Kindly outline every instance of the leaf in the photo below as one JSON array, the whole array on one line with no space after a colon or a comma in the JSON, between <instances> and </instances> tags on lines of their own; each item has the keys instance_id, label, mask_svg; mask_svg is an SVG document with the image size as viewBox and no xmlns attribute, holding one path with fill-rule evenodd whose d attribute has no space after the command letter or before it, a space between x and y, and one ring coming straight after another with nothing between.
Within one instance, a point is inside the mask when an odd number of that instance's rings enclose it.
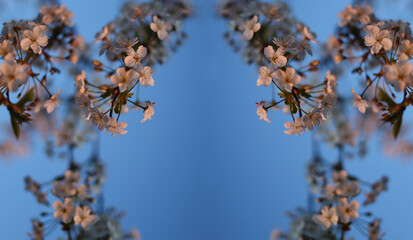
<instances>
[{"instance_id":1,"label":"leaf","mask_svg":"<svg viewBox=\"0 0 413 240\"><path fill-rule=\"evenodd\" d=\"M109 97L112 93L112 91L110 90L106 90L106 92L100 95L100 97L105 98Z\"/></svg>"},{"instance_id":2,"label":"leaf","mask_svg":"<svg viewBox=\"0 0 413 240\"><path fill-rule=\"evenodd\" d=\"M34 100L35 90L36 89L32 88L30 90L26 92L24 96L18 101L17 106L23 110L22 108L24 107L27 102L30 102Z\"/></svg>"},{"instance_id":3,"label":"leaf","mask_svg":"<svg viewBox=\"0 0 413 240\"><path fill-rule=\"evenodd\" d=\"M292 114L298 113L297 112L297 108L295 104L294 103L290 103L290 110Z\"/></svg>"},{"instance_id":4,"label":"leaf","mask_svg":"<svg viewBox=\"0 0 413 240\"><path fill-rule=\"evenodd\" d=\"M403 115L403 112L401 112L398 116L393 126L393 135L394 139L397 139L398 136L401 128Z\"/></svg>"},{"instance_id":5,"label":"leaf","mask_svg":"<svg viewBox=\"0 0 413 240\"><path fill-rule=\"evenodd\" d=\"M311 94L307 93L304 88L303 89L299 89L299 91L300 95L306 98L310 98L311 96Z\"/></svg>"},{"instance_id":6,"label":"leaf","mask_svg":"<svg viewBox=\"0 0 413 240\"><path fill-rule=\"evenodd\" d=\"M392 98L383 90L380 88L379 87L379 92L378 96L380 101L386 102L390 108L394 108L396 105L396 104Z\"/></svg>"},{"instance_id":7,"label":"leaf","mask_svg":"<svg viewBox=\"0 0 413 240\"><path fill-rule=\"evenodd\" d=\"M16 139L18 139L20 134L20 127L18 122L16 118L14 113L12 112L10 112L11 122L12 128L14 133L16 137Z\"/></svg>"},{"instance_id":8,"label":"leaf","mask_svg":"<svg viewBox=\"0 0 413 240\"><path fill-rule=\"evenodd\" d=\"M122 105L120 101L115 107L115 109L114 109L116 114L120 114L122 107Z\"/></svg>"}]
</instances>

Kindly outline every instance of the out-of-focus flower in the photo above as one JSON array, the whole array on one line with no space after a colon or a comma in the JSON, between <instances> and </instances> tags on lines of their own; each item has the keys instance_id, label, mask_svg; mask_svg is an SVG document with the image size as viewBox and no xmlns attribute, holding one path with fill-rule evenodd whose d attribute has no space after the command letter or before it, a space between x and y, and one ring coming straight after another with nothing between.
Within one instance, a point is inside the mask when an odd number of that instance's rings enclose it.
<instances>
[{"instance_id":1,"label":"out-of-focus flower","mask_svg":"<svg viewBox=\"0 0 413 240\"><path fill-rule=\"evenodd\" d=\"M65 198L65 200L63 204L62 202L58 200L57 199L53 205L53 207L55 210L54 215L53 213L54 218L58 220L61 219L64 223L68 223L72 221L74 216L76 207L72 205L72 200L69 198Z\"/></svg>"},{"instance_id":2,"label":"out-of-focus flower","mask_svg":"<svg viewBox=\"0 0 413 240\"><path fill-rule=\"evenodd\" d=\"M0 80L0 86L7 86L8 89L12 92L16 92L20 86L21 85L26 83L28 78L27 69L27 65L23 65L12 63L7 62L3 62L0 66L1 73Z\"/></svg>"},{"instance_id":3,"label":"out-of-focus flower","mask_svg":"<svg viewBox=\"0 0 413 240\"><path fill-rule=\"evenodd\" d=\"M83 229L87 230L91 227L89 226L92 225L97 221L97 217L95 215L91 214L91 210L88 206L85 206L81 207L77 207L76 210L74 218L74 221L76 225L81 225Z\"/></svg>"},{"instance_id":4,"label":"out-of-focus flower","mask_svg":"<svg viewBox=\"0 0 413 240\"><path fill-rule=\"evenodd\" d=\"M361 96L355 93L354 88L352 88L352 92L354 97L353 102L353 107L358 108L358 109L361 113L365 113L367 107L369 106L366 100L363 100Z\"/></svg>"},{"instance_id":5,"label":"out-of-focus flower","mask_svg":"<svg viewBox=\"0 0 413 240\"><path fill-rule=\"evenodd\" d=\"M406 86L411 86L413 82L413 78L412 74L413 66L411 63L406 61L407 62L402 63L402 62L390 65L388 64L385 65L384 68L386 70L385 79L387 83L392 85L395 89L396 91L401 92L405 90Z\"/></svg>"},{"instance_id":6,"label":"out-of-focus flower","mask_svg":"<svg viewBox=\"0 0 413 240\"><path fill-rule=\"evenodd\" d=\"M162 40L165 40L168 36L168 31L170 31L172 26L171 27L170 23L164 20L160 20L157 15L153 17L153 21L150 25L151 30L157 33L158 38Z\"/></svg>"},{"instance_id":7,"label":"out-of-focus flower","mask_svg":"<svg viewBox=\"0 0 413 240\"><path fill-rule=\"evenodd\" d=\"M324 109L322 108L313 108L310 112L303 117L303 121L305 128L309 130L310 131L312 131L314 127L320 125L322 121L323 117L323 113Z\"/></svg>"},{"instance_id":8,"label":"out-of-focus flower","mask_svg":"<svg viewBox=\"0 0 413 240\"><path fill-rule=\"evenodd\" d=\"M259 31L261 29L261 25L258 21L258 17L257 16L253 16L252 18L243 22L239 25L240 30L243 31L243 35L244 39L249 40L251 40L253 37L255 32Z\"/></svg>"},{"instance_id":9,"label":"out-of-focus flower","mask_svg":"<svg viewBox=\"0 0 413 240\"><path fill-rule=\"evenodd\" d=\"M47 112L48 113L54 112L53 111L54 109L60 106L61 101L58 98L60 94L61 90L60 88L59 88L56 94L52 95L50 99L45 102L43 106L46 108Z\"/></svg>"},{"instance_id":10,"label":"out-of-focus flower","mask_svg":"<svg viewBox=\"0 0 413 240\"><path fill-rule=\"evenodd\" d=\"M101 112L99 109L95 108L90 108L88 109L90 114L89 119L92 125L96 125L100 131L103 131L107 126L109 122L109 117Z\"/></svg>"},{"instance_id":11,"label":"out-of-focus flower","mask_svg":"<svg viewBox=\"0 0 413 240\"><path fill-rule=\"evenodd\" d=\"M354 219L353 220L357 219L359 215L357 211L359 207L359 203L357 201L353 201L350 203L348 203L347 198L343 198L341 199L340 200L340 204L341 205L337 206L337 213L340 219L343 223L347 223L350 222L350 219Z\"/></svg>"},{"instance_id":12,"label":"out-of-focus flower","mask_svg":"<svg viewBox=\"0 0 413 240\"><path fill-rule=\"evenodd\" d=\"M338 219L336 212L336 208L335 207L331 207L325 206L321 209L321 213L315 216L314 219L318 224L322 225L323 229L327 230L331 225L337 225Z\"/></svg>"}]
</instances>

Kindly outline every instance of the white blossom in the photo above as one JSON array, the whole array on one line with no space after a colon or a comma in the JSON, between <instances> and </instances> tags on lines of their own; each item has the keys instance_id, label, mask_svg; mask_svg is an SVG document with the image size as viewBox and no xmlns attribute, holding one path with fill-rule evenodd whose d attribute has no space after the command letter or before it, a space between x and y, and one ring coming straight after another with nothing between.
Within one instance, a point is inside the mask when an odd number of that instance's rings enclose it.
<instances>
[{"instance_id":1,"label":"white blossom","mask_svg":"<svg viewBox=\"0 0 413 240\"><path fill-rule=\"evenodd\" d=\"M348 179L348 175L347 171L343 170L340 170L340 171L332 173L332 181L338 186L347 184Z\"/></svg>"},{"instance_id":2,"label":"white blossom","mask_svg":"<svg viewBox=\"0 0 413 240\"><path fill-rule=\"evenodd\" d=\"M67 185L72 186L74 187L80 180L80 173L76 171L67 170L64 175L64 183Z\"/></svg>"},{"instance_id":3,"label":"white blossom","mask_svg":"<svg viewBox=\"0 0 413 240\"><path fill-rule=\"evenodd\" d=\"M81 225L83 229L87 230L91 227L89 226L92 225L97 221L97 217L95 215L91 214L91 209L87 206L83 206L82 208L77 206L76 211L74 218L75 225Z\"/></svg>"},{"instance_id":4,"label":"white blossom","mask_svg":"<svg viewBox=\"0 0 413 240\"><path fill-rule=\"evenodd\" d=\"M324 109L322 108L313 108L310 112L303 117L303 121L305 128L306 128L310 131L312 131L314 127L320 125L322 121L323 117L323 113Z\"/></svg>"},{"instance_id":5,"label":"white blossom","mask_svg":"<svg viewBox=\"0 0 413 240\"><path fill-rule=\"evenodd\" d=\"M86 73L83 69L81 72L81 74L76 75L75 78L75 85L79 91L81 93L85 93L85 82L87 78Z\"/></svg>"},{"instance_id":6,"label":"white blossom","mask_svg":"<svg viewBox=\"0 0 413 240\"><path fill-rule=\"evenodd\" d=\"M361 113L365 113L367 107L369 106L366 100L363 100L361 96L355 93L354 88L352 88L352 92L354 97L353 102L353 107L358 108Z\"/></svg>"},{"instance_id":7,"label":"white blossom","mask_svg":"<svg viewBox=\"0 0 413 240\"><path fill-rule=\"evenodd\" d=\"M26 83L28 78L27 69L28 69L27 65L22 65L14 63L4 62L0 65L1 75L0 82L0 86L7 86L8 88L11 92L15 92L18 90L19 86Z\"/></svg>"},{"instance_id":8,"label":"white blossom","mask_svg":"<svg viewBox=\"0 0 413 240\"><path fill-rule=\"evenodd\" d=\"M337 85L337 76L333 74L332 74L330 70L329 69L326 73L327 87L327 93L331 93L334 92Z\"/></svg>"},{"instance_id":9,"label":"white blossom","mask_svg":"<svg viewBox=\"0 0 413 240\"><path fill-rule=\"evenodd\" d=\"M148 66L143 67L142 64L137 64L134 69L135 69L138 75L139 82L140 82L143 87L145 87L149 85L152 86L154 86L154 80L152 76L153 76L153 70Z\"/></svg>"},{"instance_id":10,"label":"white blossom","mask_svg":"<svg viewBox=\"0 0 413 240\"><path fill-rule=\"evenodd\" d=\"M316 35L312 32L310 31L309 27L301 23L299 23L297 29L298 27L298 31L301 32L304 37L305 40L309 40L314 43L317 43L316 39Z\"/></svg>"},{"instance_id":11,"label":"white blossom","mask_svg":"<svg viewBox=\"0 0 413 240\"><path fill-rule=\"evenodd\" d=\"M249 40L251 40L253 37L254 33L260 30L261 26L262 25L258 22L258 18L256 15L249 20L247 20L243 22L239 25L240 30L243 31L243 35L244 39Z\"/></svg>"},{"instance_id":12,"label":"white blossom","mask_svg":"<svg viewBox=\"0 0 413 240\"><path fill-rule=\"evenodd\" d=\"M145 57L147 53L147 49L143 46L141 44L136 51L132 48L128 48L127 51L127 55L128 55L124 60L125 64L129 67L132 67L139 63Z\"/></svg>"},{"instance_id":13,"label":"white blossom","mask_svg":"<svg viewBox=\"0 0 413 240\"><path fill-rule=\"evenodd\" d=\"M5 60L12 61L14 61L14 58L15 54L14 49L10 43L10 41L6 39L1 42L0 45L0 56L3 56Z\"/></svg>"},{"instance_id":14,"label":"white blossom","mask_svg":"<svg viewBox=\"0 0 413 240\"><path fill-rule=\"evenodd\" d=\"M324 190L322 196L325 198L329 200L332 200L334 198L335 194L335 190L334 186L330 185L332 184L328 184L322 189Z\"/></svg>"},{"instance_id":15,"label":"white blossom","mask_svg":"<svg viewBox=\"0 0 413 240\"><path fill-rule=\"evenodd\" d=\"M98 43L102 41L103 40L108 38L110 34L110 31L108 26L104 26L101 31L96 34L95 39L96 39L94 43Z\"/></svg>"},{"instance_id":16,"label":"white blossom","mask_svg":"<svg viewBox=\"0 0 413 240\"><path fill-rule=\"evenodd\" d=\"M60 102L61 102L58 98L60 94L61 90L60 88L59 88L56 94L52 95L50 99L45 102L43 106L46 108L47 112L48 113L54 112L53 111L54 109L60 106Z\"/></svg>"},{"instance_id":17,"label":"white blossom","mask_svg":"<svg viewBox=\"0 0 413 240\"><path fill-rule=\"evenodd\" d=\"M340 26L344 26L352 21L358 21L365 25L366 25L371 22L370 15L372 12L371 6L367 6L363 7L359 5L355 5L354 8L350 5L347 5L345 10L339 13L338 16L341 19L339 23Z\"/></svg>"},{"instance_id":18,"label":"white blossom","mask_svg":"<svg viewBox=\"0 0 413 240\"><path fill-rule=\"evenodd\" d=\"M107 131L113 135L122 135L126 133L128 132L124 129L124 128L128 127L126 122L118 122L115 117L111 117L110 116L109 121L106 127Z\"/></svg>"},{"instance_id":19,"label":"white blossom","mask_svg":"<svg viewBox=\"0 0 413 240\"><path fill-rule=\"evenodd\" d=\"M141 121L141 123L143 123L148 120L152 120L152 118L155 113L154 107L155 103L152 103L148 101L147 104L147 106L144 111L144 117Z\"/></svg>"},{"instance_id":20,"label":"white blossom","mask_svg":"<svg viewBox=\"0 0 413 240\"><path fill-rule=\"evenodd\" d=\"M323 229L326 230L332 225L337 225L338 219L336 212L336 208L334 207L323 206L322 210L321 208L321 213L315 216L314 219L318 224L322 225Z\"/></svg>"},{"instance_id":21,"label":"white blossom","mask_svg":"<svg viewBox=\"0 0 413 240\"><path fill-rule=\"evenodd\" d=\"M405 39L403 42L402 46L400 47L399 54L400 55L404 54L410 57L413 56L413 43L411 43L409 39Z\"/></svg>"},{"instance_id":22,"label":"white blossom","mask_svg":"<svg viewBox=\"0 0 413 240\"><path fill-rule=\"evenodd\" d=\"M378 26L373 25L370 25L366 26L366 30L368 33L364 38L366 47L371 47L371 54L375 54L379 53L382 48L387 51L391 49L392 45L392 41L390 39L390 32L387 30L380 30Z\"/></svg>"},{"instance_id":23,"label":"white blossom","mask_svg":"<svg viewBox=\"0 0 413 240\"><path fill-rule=\"evenodd\" d=\"M46 31L46 26L42 25L38 25L33 28L33 30L25 30L23 33L23 38L21 41L21 48L26 51L30 49L36 54L41 54L42 52L42 47L43 47L47 46L48 42L48 38L44 33L45 29Z\"/></svg>"},{"instance_id":24,"label":"white blossom","mask_svg":"<svg viewBox=\"0 0 413 240\"><path fill-rule=\"evenodd\" d=\"M384 68L386 72L385 77L386 82L394 87L396 91L401 92L405 90L406 86L408 86L412 85L413 78L412 75L413 65L409 62L405 61L407 62L400 62L392 65L386 64Z\"/></svg>"},{"instance_id":25,"label":"white blossom","mask_svg":"<svg viewBox=\"0 0 413 240\"><path fill-rule=\"evenodd\" d=\"M301 118L297 118L294 120L294 124L293 122L286 122L284 123L284 127L288 129L283 132L289 135L296 135L296 134L300 135L305 129L304 122L303 123L303 118L299 117Z\"/></svg>"},{"instance_id":26,"label":"white blossom","mask_svg":"<svg viewBox=\"0 0 413 240\"><path fill-rule=\"evenodd\" d=\"M138 77L138 75L136 71L132 69L127 71L123 68L118 68L116 72L116 75L111 76L111 79L112 83L119 87L119 90L122 92L126 90L131 87L134 83L133 80L136 80Z\"/></svg>"},{"instance_id":27,"label":"white blossom","mask_svg":"<svg viewBox=\"0 0 413 240\"><path fill-rule=\"evenodd\" d=\"M335 105L337 101L337 96L334 92L324 95L323 97L319 103L319 106L317 107L324 109L323 114L323 118L324 120L328 118L329 114L329 112Z\"/></svg>"},{"instance_id":28,"label":"white blossom","mask_svg":"<svg viewBox=\"0 0 413 240\"><path fill-rule=\"evenodd\" d=\"M152 31L156 32L159 39L164 40L168 37L168 31L170 31L172 27L170 23L164 20L160 20L157 16L153 16L153 21L150 25L150 27Z\"/></svg>"},{"instance_id":29,"label":"white blossom","mask_svg":"<svg viewBox=\"0 0 413 240\"><path fill-rule=\"evenodd\" d=\"M70 223L72 220L75 213L75 211L76 207L72 205L72 201L71 198L65 198L65 200L63 204L61 201L57 200L54 202L53 207L55 210L54 215L53 213L54 218L58 220L61 219L65 223Z\"/></svg>"},{"instance_id":30,"label":"white blossom","mask_svg":"<svg viewBox=\"0 0 413 240\"><path fill-rule=\"evenodd\" d=\"M357 219L359 215L357 211L359 207L359 203L357 201L353 201L350 203L348 203L347 198L343 198L341 199L340 200L340 204L341 205L337 206L337 213L339 217L341 222L346 223L350 222L350 219Z\"/></svg>"},{"instance_id":31,"label":"white blossom","mask_svg":"<svg viewBox=\"0 0 413 240\"><path fill-rule=\"evenodd\" d=\"M98 108L90 108L88 109L90 114L89 117L89 119L92 125L96 125L100 131L103 131L107 126L109 121L109 117L101 112Z\"/></svg>"},{"instance_id":32,"label":"white blossom","mask_svg":"<svg viewBox=\"0 0 413 240\"><path fill-rule=\"evenodd\" d=\"M276 52L273 47L269 45L264 49L264 53L267 58L271 61L271 63L275 64L279 67L284 67L287 62L287 58L284 56L285 52L284 48L279 47Z\"/></svg>"},{"instance_id":33,"label":"white blossom","mask_svg":"<svg viewBox=\"0 0 413 240\"><path fill-rule=\"evenodd\" d=\"M269 123L270 123L270 121L267 116L268 114L267 110L264 108L264 104L266 104L262 101L263 102L257 103L256 102L257 110L256 112L259 118L259 120L263 120Z\"/></svg>"},{"instance_id":34,"label":"white blossom","mask_svg":"<svg viewBox=\"0 0 413 240\"><path fill-rule=\"evenodd\" d=\"M279 84L279 87L283 88L288 91L291 91L293 86L295 86L301 81L301 77L300 76L295 74L295 69L293 68L287 68L286 72L280 69L275 72L274 76L276 80L276 83Z\"/></svg>"},{"instance_id":35,"label":"white blossom","mask_svg":"<svg viewBox=\"0 0 413 240\"><path fill-rule=\"evenodd\" d=\"M257 86L263 85L264 86L269 86L274 78L276 77L275 73L277 69L276 68L274 64L270 64L269 67L263 66L260 68L258 74L259 74L259 78L257 80Z\"/></svg>"},{"instance_id":36,"label":"white blossom","mask_svg":"<svg viewBox=\"0 0 413 240\"><path fill-rule=\"evenodd\" d=\"M76 95L75 100L76 104L78 105L82 112L84 118L88 120L90 115L89 108L93 108L93 105L91 101L86 94L81 93Z\"/></svg>"}]
</instances>

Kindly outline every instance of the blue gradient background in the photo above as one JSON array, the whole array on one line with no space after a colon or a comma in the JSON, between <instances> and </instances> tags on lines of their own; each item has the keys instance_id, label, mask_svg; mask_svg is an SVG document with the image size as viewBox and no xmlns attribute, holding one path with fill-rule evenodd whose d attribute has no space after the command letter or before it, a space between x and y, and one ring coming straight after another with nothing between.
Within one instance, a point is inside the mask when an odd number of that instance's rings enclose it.
<instances>
[{"instance_id":1,"label":"blue gradient background","mask_svg":"<svg viewBox=\"0 0 413 240\"><path fill-rule=\"evenodd\" d=\"M182 47L162 66L157 67L155 74L155 88L143 88L142 95L158 103L153 121L144 124L138 123L143 114L131 113L122 119L128 123L128 134L116 138L102 133L102 155L107 164L107 180L105 184L105 204L129 213L123 220L125 229L136 226L146 240L176 239L183 240L230 240L268 239L272 229L278 226L287 230L289 221L284 212L306 205L307 187L304 177L306 163L311 155L310 134L295 138L283 134L283 124L288 118L279 112L270 113L271 125L259 120L255 113L255 102L269 96L269 89L256 87L256 68L246 65L243 59L228 46L222 36L226 28L226 22L219 18L215 11L215 1L196 1L195 15L184 23L185 29L189 36ZM38 205L30 194L24 191L23 177L28 174L42 182L65 170L67 163L60 160L50 160L43 153L44 145L39 141L30 157L9 162L0 161L0 239L26 239L31 228L29 219L48 209ZM354 160L348 164L349 170L372 182L385 173L390 177L389 191L381 196L376 204L368 209L384 219L382 227L387 232L386 239L412 239L411 217L413 213L413 192L410 186L413 181L413 164L386 159L372 141L373 150L365 160ZM295 0L290 2L294 14L316 32L320 41L326 41L338 21L336 15L351 1L313 0ZM121 1L75 0L62 1L76 16L74 20L85 39L91 42L95 33L106 23L114 18L122 5ZM15 17L28 18L35 16L36 5L9 0L0 17L2 21ZM381 6L378 15L382 17L398 17L411 22L411 13L402 7L396 9L391 2L386 1L383 6L392 7L391 11ZM336 159L335 152L326 150L323 155ZM2 119L9 120L4 112L0 112ZM76 155L82 157L83 150Z\"/></svg>"}]
</instances>

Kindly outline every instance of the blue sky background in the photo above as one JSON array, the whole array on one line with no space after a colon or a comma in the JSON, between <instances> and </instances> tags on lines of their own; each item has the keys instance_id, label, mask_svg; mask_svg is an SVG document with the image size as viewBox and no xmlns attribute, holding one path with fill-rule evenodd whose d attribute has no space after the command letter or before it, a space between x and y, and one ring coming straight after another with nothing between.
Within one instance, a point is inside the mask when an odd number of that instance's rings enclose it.
<instances>
[{"instance_id":1,"label":"blue sky background","mask_svg":"<svg viewBox=\"0 0 413 240\"><path fill-rule=\"evenodd\" d=\"M289 118L280 112L270 113L271 125L257 119L255 102L265 98L270 94L269 89L256 87L256 69L252 66L247 66L242 58L230 48L222 36L228 24L215 13L215 1L196 1L195 15L183 24L189 36L182 47L162 66L157 67L154 77L155 87L142 89L143 96L158 103L153 121L143 124L139 123L143 113L130 113L122 119L128 123L128 134L120 137L111 137L107 134L102 134L102 155L107 164L107 180L105 184L105 203L128 212L123 222L126 230L136 225L145 240L177 239L182 240L248 240L268 239L272 229L278 226L287 230L289 221L284 212L306 204L307 186L304 178L305 164L311 156L310 133L300 137L287 136L283 132L283 123ZM35 144L34 151L29 157L8 163L0 161L0 239L26 239L26 234L30 229L30 219L47 209L38 205L30 194L24 191L23 177L29 173L34 179L47 180L64 171L67 164L60 160L49 160L43 153L43 146L40 142ZM413 192L410 186L413 180L413 164L388 159L375 147L364 161L355 160L348 165L351 171L362 176L366 180L373 181L385 174L390 177L389 192L382 195L374 206L368 209L384 219L383 228L387 233L387 239L412 239L411 217L413 213ZM351 1L313 0L295 0L290 2L294 14L316 32L320 41L325 41L334 30L338 20L336 16ZM62 1L76 16L74 20L81 34L90 42L103 25L115 17L121 5L121 1L76 0ZM0 17L2 21L17 17L30 18L35 15L34 7L21 8L22 4L7 3L8 8ZM379 17L402 17L406 20L412 20L404 8L396 9L387 0L384 5L393 8L391 12L380 6ZM325 157L337 158L335 152L325 151ZM80 158L84 157L84 150L76 154ZM4 112L0 112L1 117L8 121Z\"/></svg>"}]
</instances>

